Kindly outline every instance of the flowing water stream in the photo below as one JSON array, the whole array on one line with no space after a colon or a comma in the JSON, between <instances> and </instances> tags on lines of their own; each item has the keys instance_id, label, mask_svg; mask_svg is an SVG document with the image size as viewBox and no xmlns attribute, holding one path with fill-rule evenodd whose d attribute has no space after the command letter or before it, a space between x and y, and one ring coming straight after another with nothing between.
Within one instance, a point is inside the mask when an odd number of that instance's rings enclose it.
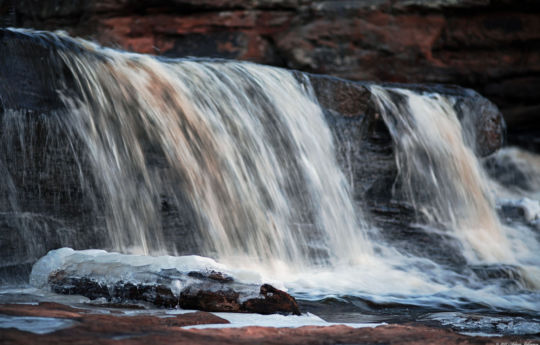
<instances>
[{"instance_id":1,"label":"flowing water stream","mask_svg":"<svg viewBox=\"0 0 540 345\"><path fill-rule=\"evenodd\" d=\"M540 321L536 321L540 307L539 158L515 149L502 151L485 162L493 171L489 176L471 148L474 137L460 124L451 96L371 85L372 98L392 136L398 173L396 183L415 212L416 223L410 225L450 243L456 250L438 255L464 257L460 265L444 265L411 250L395 247L373 223L368 213L352 195L351 186L338 162L335 140L308 78L301 78L286 70L235 61L165 60L103 48L85 41L47 34L25 32L49 41L68 42L89 53L77 54L62 49L59 56L73 77L71 87L60 95L64 107L45 118L42 124L49 132L66 134L61 153L71 162L77 178L62 180L66 184L78 184L87 202L85 216L103 221L102 232L96 230L93 243L77 243L77 234L66 230L58 239L58 246L98 247L142 256L185 253L183 241L191 241L193 253L211 257L233 270L257 271L257 280L277 282L301 299L320 301L330 298L337 303L415 306L434 309L506 311L524 313L535 320L525 333L540 332ZM3 148L0 169L5 177L0 188L7 213L20 210L14 178L7 167L11 163L33 165L32 138L41 132L26 125L18 111L5 110L2 119ZM188 209L191 218L176 212L176 223L188 222L191 234L172 241L164 231L163 209ZM496 165L513 162L530 183L522 188L514 188L494 172ZM27 149L23 158L13 158L8 142ZM505 216L507 209L520 210L526 216ZM455 314L436 316L450 321L459 318ZM28 227L19 220L15 228L21 231Z\"/></svg>"},{"instance_id":2,"label":"flowing water stream","mask_svg":"<svg viewBox=\"0 0 540 345\"><path fill-rule=\"evenodd\" d=\"M66 55L64 59L77 77L77 85L84 90L84 98L75 100L66 97L68 124L73 136L83 141L109 210L107 228L116 248L125 251L135 247L145 254L162 247L157 206L160 191L164 188L184 193L197 214L205 251L224 259L243 255L267 262L277 260L301 267L306 264L353 257L370 253L370 246L365 237L366 226L360 213L354 211L346 182L337 164L330 131L307 82L301 84L287 71L244 63L183 61L163 63L146 56L131 56L110 50L102 53L108 58L108 63ZM166 159L169 181L161 181L151 169L143 143L151 146ZM319 250L307 253L313 247Z\"/></svg>"}]
</instances>

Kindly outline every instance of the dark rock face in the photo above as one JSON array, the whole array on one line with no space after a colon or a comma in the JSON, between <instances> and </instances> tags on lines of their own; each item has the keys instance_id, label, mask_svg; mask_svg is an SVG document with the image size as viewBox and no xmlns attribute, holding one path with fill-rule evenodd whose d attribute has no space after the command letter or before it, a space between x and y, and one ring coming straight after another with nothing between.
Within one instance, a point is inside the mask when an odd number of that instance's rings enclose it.
<instances>
[{"instance_id":1,"label":"dark rock face","mask_svg":"<svg viewBox=\"0 0 540 345\"><path fill-rule=\"evenodd\" d=\"M96 246L104 245L104 229L92 215L92 201L84 196L87 186L82 186L78 177L78 165L84 158L74 148L55 113L61 103L56 90L72 88L70 78L62 68L52 68L46 67L60 63L58 57L45 42L24 34L17 34L0 29L0 49L5 53L0 55L0 116L0 161L0 172L4 178L0 188L1 230L1 247L0 281L18 271L24 279L32 264L50 249L60 246L85 247L87 243L95 241Z\"/></svg>"},{"instance_id":2,"label":"dark rock face","mask_svg":"<svg viewBox=\"0 0 540 345\"><path fill-rule=\"evenodd\" d=\"M141 2L129 0L97 1L59 1L1 0L0 10L5 26L18 26L50 30L63 29L75 35L94 39L103 44L117 46L133 51L169 56L209 56L247 60L357 80L416 83L451 83L473 88L493 101L502 111L508 124L510 142L538 150L540 126L537 114L540 108L538 93L540 70L540 6L537 1L469 0L445 1L421 1L368 0L356 1L271 0L250 1L244 0L224 1L156 0Z\"/></svg>"},{"instance_id":3,"label":"dark rock face","mask_svg":"<svg viewBox=\"0 0 540 345\"><path fill-rule=\"evenodd\" d=\"M63 246L69 246L77 249L94 248L108 248L104 217L96 209L100 210L99 195L91 194L95 189L91 181L83 185L78 177L89 169L78 143L71 141L59 119L61 107L57 93L50 91L54 88L67 93L73 92L73 78L57 56L61 51L68 51L72 54L93 54L63 41L9 30L0 30L0 46L9 48L0 50L0 78L0 99L4 109L0 131L3 146L0 169L10 180L0 188L0 209L10 230L1 233L7 237L0 253L0 268L7 273L34 262L49 250ZM391 137L371 98L370 83L354 82L336 78L309 74L305 75L310 81L334 135L339 160L346 175L353 182L355 199L369 212L375 224L390 231L411 236L416 231L407 232L407 226L415 214L391 189L397 175ZM478 155L487 155L495 151L504 141L504 122L498 110L494 105L472 90L448 86L424 85L381 84L386 87L401 87L423 92L434 92L454 97L455 109L466 131L474 132L475 143L471 143ZM178 196L165 194L161 196L161 212L163 231L167 243L175 243L180 254L198 254L194 212L187 203L184 208L172 208L168 201ZM13 223L24 215L31 218L30 225ZM439 246L422 246L428 252ZM433 253L425 253L429 257L438 255L436 248ZM305 77L302 73L296 71L299 81ZM13 190L17 191L17 200L12 200ZM424 242L438 240L426 238Z\"/></svg>"},{"instance_id":4,"label":"dark rock face","mask_svg":"<svg viewBox=\"0 0 540 345\"><path fill-rule=\"evenodd\" d=\"M505 124L501 115L496 106L488 100L472 90L455 86L385 83L381 85L390 88L399 88L408 89L419 92L434 93L454 97L456 101L455 109L462 122L465 131L471 131L471 136L477 141L473 144L479 156L486 156L494 152L503 145L505 138ZM310 74L309 78L318 100L323 108L327 110L329 114L341 117L355 119L365 117L370 123L368 127L372 129L385 126L377 113L378 109L372 101L369 86L374 84L369 82L353 82L342 79L319 75Z\"/></svg>"},{"instance_id":5,"label":"dark rock face","mask_svg":"<svg viewBox=\"0 0 540 345\"><path fill-rule=\"evenodd\" d=\"M250 285L236 283L231 278L227 280L217 280L210 278L213 274L223 276L223 273L215 272L208 274L204 272L198 272L196 279L192 271L187 276L193 278L182 284L186 286L177 294L173 293L171 286L173 279L182 279L183 274L175 270L173 277L169 277L166 272L161 271L160 280L156 283L136 283L119 281L113 283L100 281L94 277L81 276L74 272L61 270L53 272L49 276L48 283L52 291L59 294L80 295L93 299L104 298L113 303L135 301L145 301L160 307L173 308L178 306L184 309L191 309L215 312L244 312L264 314L272 314L276 313L300 315L298 306L294 298L287 293L267 284L258 287Z\"/></svg>"}]
</instances>

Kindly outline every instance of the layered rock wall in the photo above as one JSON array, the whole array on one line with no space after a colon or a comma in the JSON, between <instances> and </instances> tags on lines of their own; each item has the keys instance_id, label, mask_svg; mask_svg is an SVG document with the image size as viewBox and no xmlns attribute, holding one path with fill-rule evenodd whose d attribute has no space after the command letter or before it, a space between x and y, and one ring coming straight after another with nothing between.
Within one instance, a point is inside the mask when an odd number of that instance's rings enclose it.
<instances>
[{"instance_id":1,"label":"layered rock wall","mask_svg":"<svg viewBox=\"0 0 540 345\"><path fill-rule=\"evenodd\" d=\"M451 83L473 88L496 103L501 109L509 126L509 141L531 148L540 149L540 96L540 5L537 1L481 0L338 0L328 1L306 0L152 0L148 1L124 0L71 1L59 0L0 0L0 15L5 26L17 26L51 30L62 29L75 35L94 39L103 44L138 52L170 56L200 56L239 59L343 77L349 79L417 83Z\"/></svg>"}]
</instances>

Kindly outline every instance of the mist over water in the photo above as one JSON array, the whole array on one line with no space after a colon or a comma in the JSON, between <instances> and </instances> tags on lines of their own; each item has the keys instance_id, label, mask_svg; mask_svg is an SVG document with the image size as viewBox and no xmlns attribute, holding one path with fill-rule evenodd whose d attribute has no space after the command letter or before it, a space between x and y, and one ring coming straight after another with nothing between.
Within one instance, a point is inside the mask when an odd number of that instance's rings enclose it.
<instances>
[{"instance_id":1,"label":"mist over water","mask_svg":"<svg viewBox=\"0 0 540 345\"><path fill-rule=\"evenodd\" d=\"M79 166L80 182L93 201L94 212L105 219L109 250L146 255L175 254L178 243L171 243L162 232L162 198L165 191L175 196L166 202L177 208L188 207L195 213L196 253L213 258L230 268L257 271L263 281L279 282L297 297L316 300L328 297L354 296L378 303L460 308L477 307L534 313L540 310L540 246L537 222L540 216L529 205L538 205L540 158L514 149L502 151L491 158L492 166L510 161L527 177L528 184L516 189L505 188L505 176L488 175L470 147L473 140L459 122L452 97L393 88L369 87L373 98L393 138L398 177L395 181L416 213L419 228L447 240L455 251L439 254L464 258L463 264L446 265L422 256L413 250L394 247L370 221L368 213L352 199L350 187L336 157L334 139L308 79L302 79L285 70L241 62L226 61L168 60L104 49L85 41L62 37L92 54L72 54L67 50L60 51L61 58L74 77L74 90L61 95L66 110L52 117L53 125L68 132L69 142L82 144L77 162L88 161L88 171ZM525 221L499 218L505 205L527 210ZM8 178L1 191L17 199Z\"/></svg>"}]
</instances>

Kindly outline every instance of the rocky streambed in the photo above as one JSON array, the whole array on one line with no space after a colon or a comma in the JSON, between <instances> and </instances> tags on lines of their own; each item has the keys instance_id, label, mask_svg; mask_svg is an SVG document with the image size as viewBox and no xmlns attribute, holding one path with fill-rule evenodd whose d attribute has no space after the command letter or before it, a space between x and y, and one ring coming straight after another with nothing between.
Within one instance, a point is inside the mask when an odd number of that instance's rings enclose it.
<instances>
[{"instance_id":1,"label":"rocky streambed","mask_svg":"<svg viewBox=\"0 0 540 345\"><path fill-rule=\"evenodd\" d=\"M180 314L172 314L150 315L127 309L100 308L99 312L90 308L80 308L54 303L41 303L37 305L6 304L0 305L0 336L3 344L57 344L61 343L78 344L244 344L407 344L468 344L523 343L531 340L515 337L498 337L494 338L462 335L450 330L417 324L368 326L359 328L343 325L331 325L299 326L294 324L296 320L291 320L290 325L284 328L251 326L238 328L238 325L232 324L226 319L207 312L188 312ZM11 327L7 327L6 319L11 319ZM205 327L219 327L198 329L188 326ZM41 324L49 327L36 327Z\"/></svg>"}]
</instances>

